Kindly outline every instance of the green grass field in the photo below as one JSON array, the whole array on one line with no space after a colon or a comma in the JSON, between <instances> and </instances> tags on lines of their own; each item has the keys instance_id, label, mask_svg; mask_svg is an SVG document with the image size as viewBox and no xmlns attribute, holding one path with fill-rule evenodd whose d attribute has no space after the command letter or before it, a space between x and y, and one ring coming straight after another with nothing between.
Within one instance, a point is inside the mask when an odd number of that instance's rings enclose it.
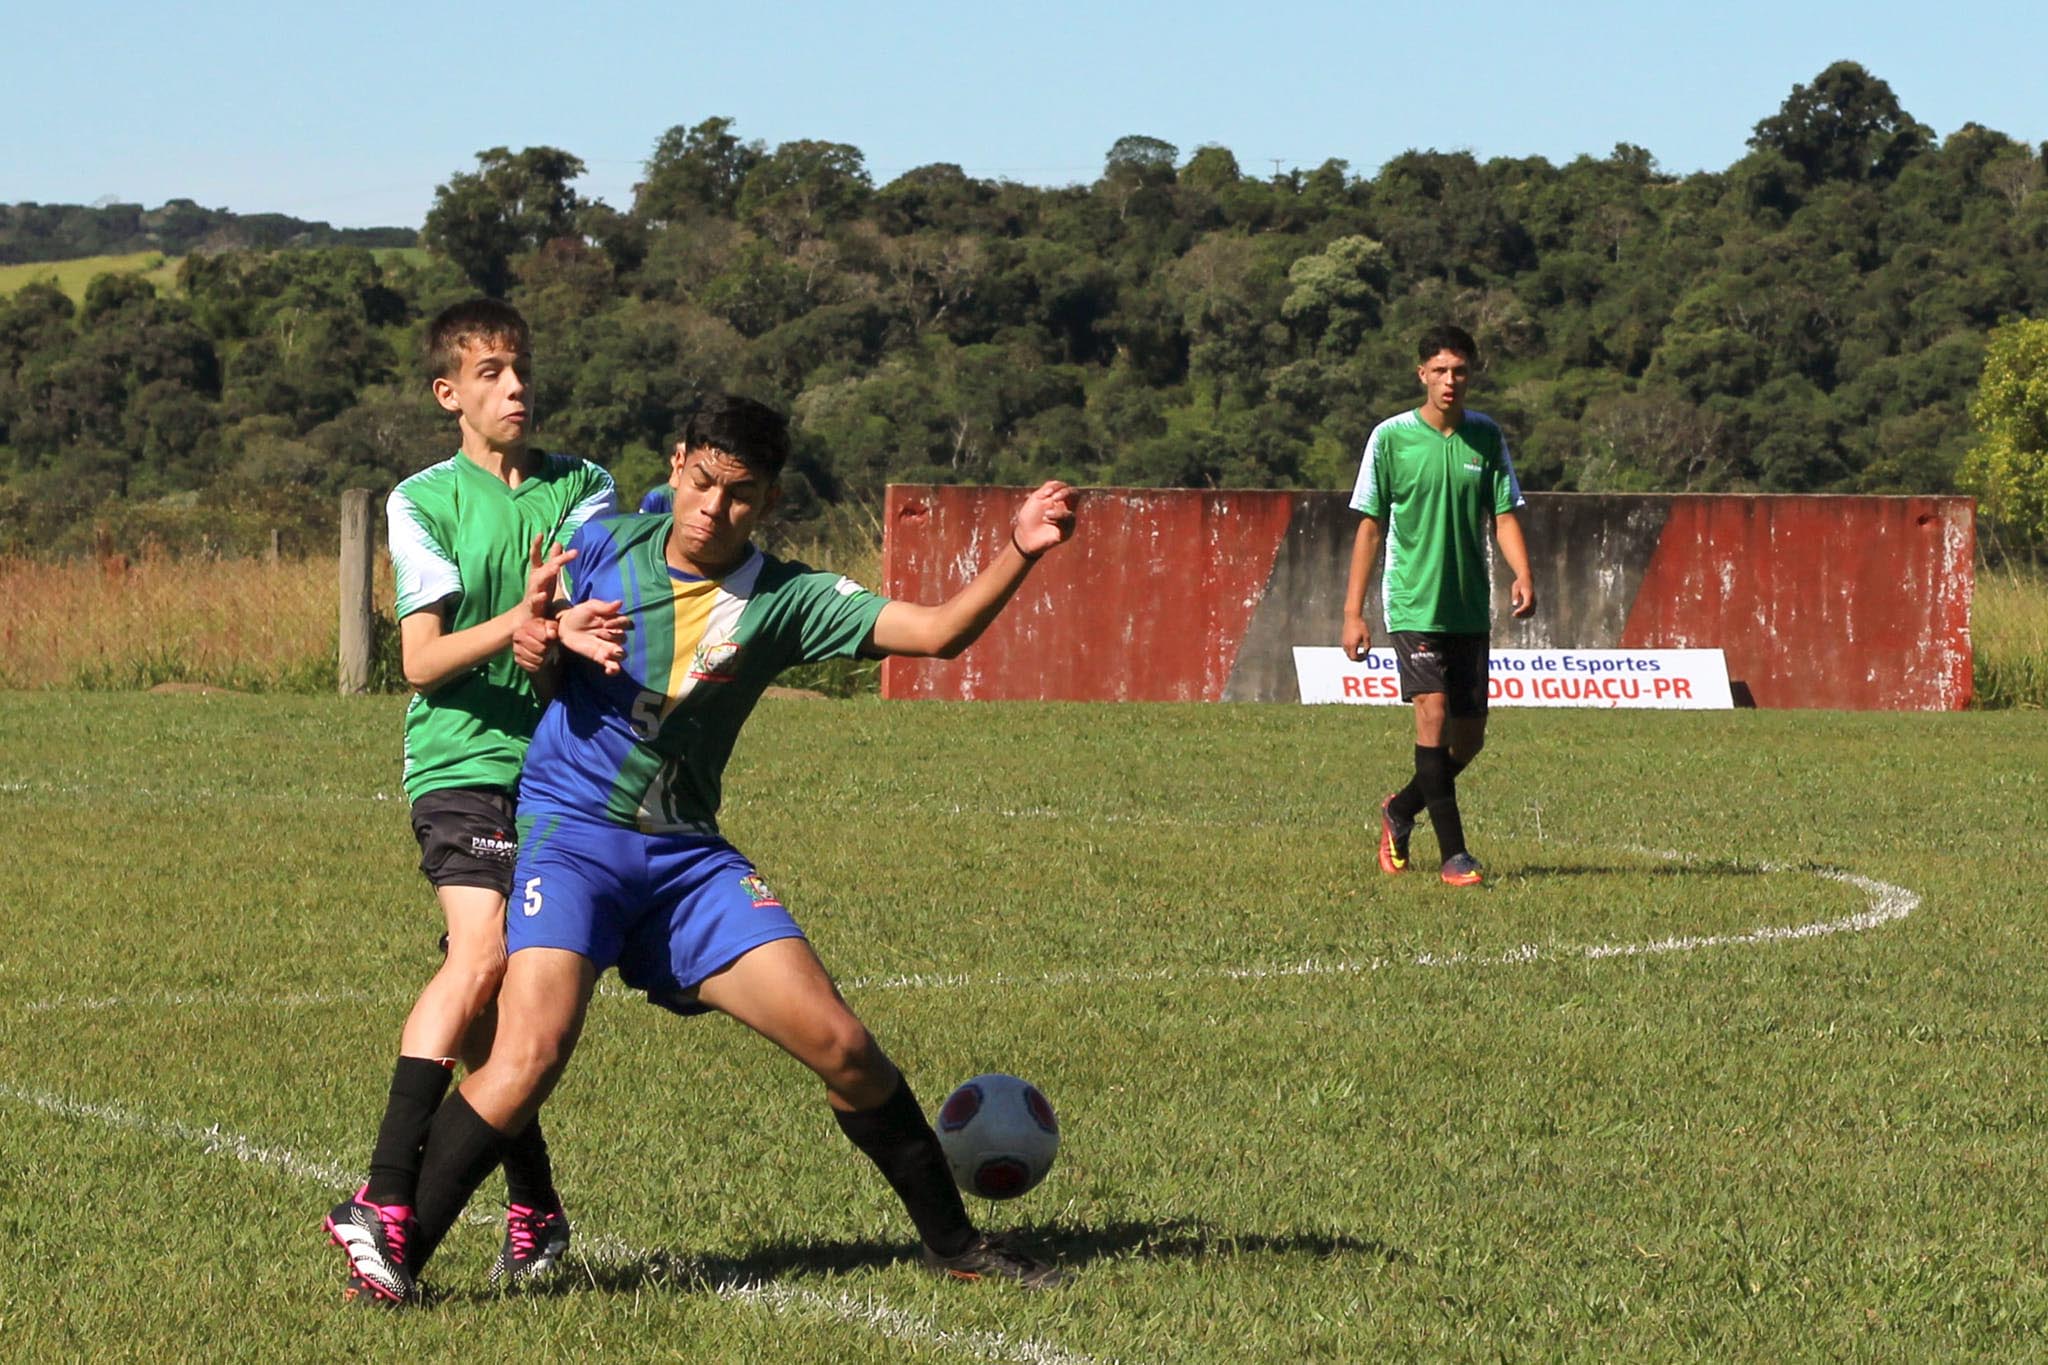
<instances>
[{"instance_id":1,"label":"green grass field","mask_svg":"<svg viewBox=\"0 0 2048 1365\"><path fill-rule=\"evenodd\" d=\"M495 1228L460 1226L431 1271L439 1302L398 1316L347 1310L317 1220L364 1164L400 1018L431 966L436 930L397 789L398 700L0 693L0 804L15 853L0 866L0 1229L0 1355L22 1360L387 1358L852 1361L1893 1360L2048 1358L2048 1107L2042 1102L2048 718L2029 710L1953 715L1499 713L1488 753L1461 785L1469 830L1494 879L1477 892L1376 873L1367 818L1409 744L1405 714L1369 708L766 703L728 777L727 832L763 866L929 1106L970 1073L1011 1069L1040 1083L1061 1111L1066 1142L1048 1183L984 1221L1019 1230L1077 1273L1047 1296L936 1282L911 1263L907 1223L794 1064L724 1019L676 1020L617 991L603 994L549 1119L579 1244L565 1293L506 1302L486 1291Z\"/></svg>"}]
</instances>

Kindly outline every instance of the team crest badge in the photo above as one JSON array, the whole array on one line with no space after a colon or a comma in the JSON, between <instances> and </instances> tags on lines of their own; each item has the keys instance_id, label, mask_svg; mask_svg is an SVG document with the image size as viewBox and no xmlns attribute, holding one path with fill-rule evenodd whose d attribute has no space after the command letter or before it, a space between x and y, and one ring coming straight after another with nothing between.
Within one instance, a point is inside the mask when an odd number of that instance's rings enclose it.
<instances>
[{"instance_id":1,"label":"team crest badge","mask_svg":"<svg viewBox=\"0 0 2048 1365\"><path fill-rule=\"evenodd\" d=\"M741 887L751 897L754 908L781 907L779 898L758 874L751 874L741 878Z\"/></svg>"},{"instance_id":2,"label":"team crest badge","mask_svg":"<svg viewBox=\"0 0 2048 1365\"><path fill-rule=\"evenodd\" d=\"M714 644L699 645L692 662L689 675L693 680L715 682L729 682L739 674L740 646L737 642L727 641Z\"/></svg>"}]
</instances>

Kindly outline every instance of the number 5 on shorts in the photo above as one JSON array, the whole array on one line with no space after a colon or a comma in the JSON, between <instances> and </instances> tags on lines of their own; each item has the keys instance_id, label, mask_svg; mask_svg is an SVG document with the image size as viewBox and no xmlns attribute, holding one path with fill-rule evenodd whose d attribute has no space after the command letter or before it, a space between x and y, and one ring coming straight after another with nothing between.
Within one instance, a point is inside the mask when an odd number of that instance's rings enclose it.
<instances>
[{"instance_id":1,"label":"number 5 on shorts","mask_svg":"<svg viewBox=\"0 0 2048 1365\"><path fill-rule=\"evenodd\" d=\"M522 910L524 916L532 917L540 913L543 905L543 898L540 889L541 877L534 877L525 882Z\"/></svg>"}]
</instances>

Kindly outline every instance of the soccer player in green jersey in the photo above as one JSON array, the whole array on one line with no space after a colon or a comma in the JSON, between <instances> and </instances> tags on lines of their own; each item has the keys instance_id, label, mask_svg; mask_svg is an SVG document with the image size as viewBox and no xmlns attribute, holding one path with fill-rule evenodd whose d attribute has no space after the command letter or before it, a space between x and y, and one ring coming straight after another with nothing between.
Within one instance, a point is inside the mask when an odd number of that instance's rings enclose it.
<instances>
[{"instance_id":1,"label":"soccer player in green jersey","mask_svg":"<svg viewBox=\"0 0 2048 1365\"><path fill-rule=\"evenodd\" d=\"M507 304L481 298L446 309L429 324L425 348L433 395L458 422L458 453L402 481L389 497L388 517L404 675L415 690L404 721L404 782L424 874L434 887L446 922L444 962L417 999L401 1033L398 1058L364 1187L331 1211L324 1226L349 1259L347 1295L364 1303L403 1303L413 1291L405 1261L423 1143L458 1056L474 1068L487 1056L494 1025L491 1010L505 967L504 919L516 847L514 805L519 771L542 706L509 647L519 625L549 610L567 553L560 549L586 520L614 511L613 480L599 466L532 447L530 331L521 315ZM551 1270L568 1244L568 1224L554 1187L545 1139L537 1122L516 1133L505 1162L508 1190L505 1243L492 1280L529 1281Z\"/></svg>"},{"instance_id":2,"label":"soccer player in green jersey","mask_svg":"<svg viewBox=\"0 0 2048 1365\"><path fill-rule=\"evenodd\" d=\"M1529 616L1537 600L1517 509L1525 505L1503 432L1491 418L1465 408L1465 395L1478 351L1471 335L1448 324L1426 332L1419 342L1417 376L1425 395L1420 406L1378 424L1368 441L1350 505L1361 514L1347 582L1341 644L1348 658L1364 659L1372 633L1363 613L1367 588L1385 550L1382 592L1384 623L1395 651L1402 699L1415 707L1414 772L1406 786L1383 800L1378 858L1384 873L1406 871L1413 825L1426 807L1439 845L1441 881L1456 886L1477 885L1483 871L1466 846L1456 795L1456 778L1483 747L1487 719L1491 602L1486 536L1489 523L1513 578L1509 596L1514 616Z\"/></svg>"},{"instance_id":3,"label":"soccer player in green jersey","mask_svg":"<svg viewBox=\"0 0 2048 1365\"><path fill-rule=\"evenodd\" d=\"M885 599L842 577L766 556L749 538L774 501L789 439L782 417L749 400L720 398L695 417L674 465L674 513L592 521L574 541L573 585L558 622L560 641L585 656L561 659L559 684L530 750L520 793L521 834L499 1030L490 1059L443 1102L428 1140L419 1191L415 1268L424 1264L473 1191L556 1085L577 1042L598 975L616 965L625 984L679 1014L717 1010L752 1028L816 1073L842 1133L875 1164L905 1206L933 1269L957 1279L999 1278L1034 1288L1058 1283L1058 1271L974 1227L909 1083L844 1001L797 924L751 862L721 836L716 821L723 768L741 728L766 686L785 666L837 656L953 656L980 636L1022 584L1036 559L1072 535L1075 491L1050 480L1021 501L1003 547L959 593L935 607ZM618 613L631 630L597 629L614 653L600 665L584 637L586 617ZM524 630L518 657L540 664L545 626Z\"/></svg>"}]
</instances>

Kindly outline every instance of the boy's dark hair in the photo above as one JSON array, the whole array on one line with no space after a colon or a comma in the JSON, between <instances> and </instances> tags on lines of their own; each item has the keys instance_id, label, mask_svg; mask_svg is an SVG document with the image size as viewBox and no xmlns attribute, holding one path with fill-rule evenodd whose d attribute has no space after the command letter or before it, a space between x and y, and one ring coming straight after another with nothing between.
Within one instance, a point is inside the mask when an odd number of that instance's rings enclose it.
<instances>
[{"instance_id":1,"label":"boy's dark hair","mask_svg":"<svg viewBox=\"0 0 2048 1365\"><path fill-rule=\"evenodd\" d=\"M707 447L724 452L772 479L778 478L791 452L787 419L782 414L754 400L730 394L716 394L708 397L686 422L681 439L686 450Z\"/></svg>"},{"instance_id":2,"label":"boy's dark hair","mask_svg":"<svg viewBox=\"0 0 2048 1365\"><path fill-rule=\"evenodd\" d=\"M528 323L516 308L499 300L479 297L449 306L433 318L425 333L423 355L428 379L452 378L459 372L464 351L472 343L508 342L513 351L523 354L531 350L531 335Z\"/></svg>"},{"instance_id":3,"label":"boy's dark hair","mask_svg":"<svg viewBox=\"0 0 2048 1365\"><path fill-rule=\"evenodd\" d=\"M1440 352L1449 351L1460 356L1471 366L1476 366L1479 356L1477 344L1469 332L1453 324L1441 323L1427 330L1418 341L1417 364L1424 364Z\"/></svg>"}]
</instances>

